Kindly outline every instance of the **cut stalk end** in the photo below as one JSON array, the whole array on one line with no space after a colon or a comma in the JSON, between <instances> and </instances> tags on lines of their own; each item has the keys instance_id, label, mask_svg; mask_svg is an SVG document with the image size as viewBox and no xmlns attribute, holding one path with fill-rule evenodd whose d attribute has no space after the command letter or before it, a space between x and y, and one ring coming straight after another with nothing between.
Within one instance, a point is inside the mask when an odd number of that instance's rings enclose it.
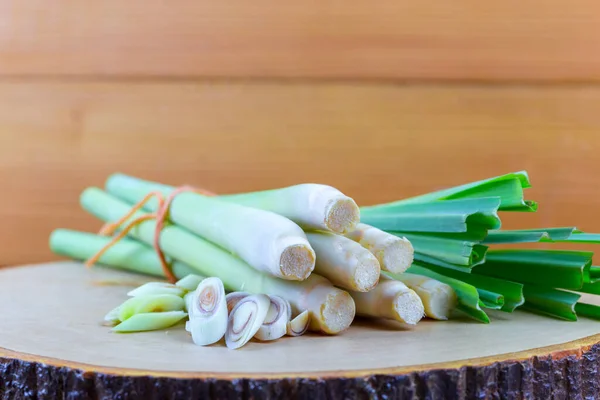
<instances>
[{"instance_id":1,"label":"cut stalk end","mask_svg":"<svg viewBox=\"0 0 600 400\"><path fill-rule=\"evenodd\" d=\"M354 301L350 295L345 291L329 286L318 286L311 291L309 301L309 309L311 313L310 320L310 329L314 331L319 331L330 334L337 334L347 329L350 325L355 317L356 309Z\"/></svg>"},{"instance_id":2,"label":"cut stalk end","mask_svg":"<svg viewBox=\"0 0 600 400\"><path fill-rule=\"evenodd\" d=\"M380 262L381 269L394 273L402 273L408 269L414 260L414 250L412 244L405 238L396 237L397 240L393 240L383 246L380 251L375 253L375 255Z\"/></svg>"},{"instance_id":3,"label":"cut stalk end","mask_svg":"<svg viewBox=\"0 0 600 400\"><path fill-rule=\"evenodd\" d=\"M422 319L425 314L425 311L423 303L418 295L414 291L410 290L403 293L399 293L394 300L394 308L398 321L411 325L415 325Z\"/></svg>"},{"instance_id":4,"label":"cut stalk end","mask_svg":"<svg viewBox=\"0 0 600 400\"><path fill-rule=\"evenodd\" d=\"M342 196L333 200L326 211L325 224L327 228L336 233L343 234L354 230L357 225L360 221L360 209L353 199L346 196Z\"/></svg>"},{"instance_id":5,"label":"cut stalk end","mask_svg":"<svg viewBox=\"0 0 600 400\"><path fill-rule=\"evenodd\" d=\"M295 280L305 280L312 272L314 270L316 258L314 251L307 242L306 244L297 244L286 247L283 251L280 258L280 273L284 279Z\"/></svg>"},{"instance_id":6,"label":"cut stalk end","mask_svg":"<svg viewBox=\"0 0 600 400\"><path fill-rule=\"evenodd\" d=\"M360 263L356 268L354 276L354 282L355 286L353 289L360 292L367 292L371 290L376 286L379 281L380 275L380 267L379 263L375 257L368 259L363 259Z\"/></svg>"}]
</instances>

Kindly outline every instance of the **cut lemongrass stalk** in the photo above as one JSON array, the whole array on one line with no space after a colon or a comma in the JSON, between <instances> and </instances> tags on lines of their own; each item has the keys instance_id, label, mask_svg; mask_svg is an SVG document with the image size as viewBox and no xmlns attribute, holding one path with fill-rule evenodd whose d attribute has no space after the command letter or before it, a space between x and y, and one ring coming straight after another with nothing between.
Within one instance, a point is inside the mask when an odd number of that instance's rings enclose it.
<instances>
[{"instance_id":1,"label":"cut lemongrass stalk","mask_svg":"<svg viewBox=\"0 0 600 400\"><path fill-rule=\"evenodd\" d=\"M227 305L225 297L225 290L221 280L214 277L210 277L203 280L197 287L187 302L188 307L189 319L185 329L190 333L195 344L200 345L207 345L216 343L224 336L227 329L227 320L228 318Z\"/></svg>"},{"instance_id":2,"label":"cut lemongrass stalk","mask_svg":"<svg viewBox=\"0 0 600 400\"><path fill-rule=\"evenodd\" d=\"M313 272L305 281L294 281L279 279L267 274L260 273L239 258L216 245L175 225L167 225L161 230L160 245L165 254L175 260L181 261L193 268L201 275L219 277L228 291L246 291L254 293L267 293L280 296L289 301L295 314L308 309L311 313L310 330L331 334L342 332L349 327L355 316L355 305L350 295L346 292L333 286L331 282ZM116 198L96 188L89 188L82 193L80 201L83 208L102 220L107 222L119 220L130 211L131 205ZM156 222L152 220L145 220L129 231L129 235L147 244L153 244L155 235ZM75 237L69 241L68 246L77 246L79 242ZM135 212L130 221L145 215L143 212ZM121 267L127 269L128 264L126 263ZM111 253L112 247L106 252ZM119 247L119 242L113 247ZM147 250L152 254L152 249ZM90 253L90 257L96 253Z\"/></svg>"},{"instance_id":3,"label":"cut lemongrass stalk","mask_svg":"<svg viewBox=\"0 0 600 400\"><path fill-rule=\"evenodd\" d=\"M414 251L411 242L404 237L399 237L383 231L375 227L362 223L358 223L356 229L346 234L345 236L355 241L375 255L379 263L382 270L388 271L394 273L402 273L412 264Z\"/></svg>"},{"instance_id":4,"label":"cut lemongrass stalk","mask_svg":"<svg viewBox=\"0 0 600 400\"><path fill-rule=\"evenodd\" d=\"M301 184L293 186L265 191L219 196L219 199L269 211L282 215L297 223L306 230L322 230L342 234L353 230L360 220L360 210L354 200L333 187L320 184Z\"/></svg>"},{"instance_id":5,"label":"cut lemongrass stalk","mask_svg":"<svg viewBox=\"0 0 600 400\"><path fill-rule=\"evenodd\" d=\"M205 279L205 277L195 274L189 274L175 283L175 286L180 287L186 290L187 291L195 291L201 281Z\"/></svg>"},{"instance_id":6,"label":"cut lemongrass stalk","mask_svg":"<svg viewBox=\"0 0 600 400\"><path fill-rule=\"evenodd\" d=\"M98 262L103 265L153 276L165 278L164 272L160 262L154 250L149 246L134 239L125 237L119 241L102 254ZM54 253L77 260L85 261L100 251L111 241L112 237L98 235L86 232L64 229L56 229L51 233L49 243L51 249ZM179 261L172 261L171 269L175 276L180 278L195 272L193 268Z\"/></svg>"},{"instance_id":7,"label":"cut lemongrass stalk","mask_svg":"<svg viewBox=\"0 0 600 400\"><path fill-rule=\"evenodd\" d=\"M119 308L119 320L124 321L137 314L155 312L178 311L183 311L185 307L184 300L179 296L171 294L158 294L156 295L141 295L133 297L125 301Z\"/></svg>"},{"instance_id":8,"label":"cut lemongrass stalk","mask_svg":"<svg viewBox=\"0 0 600 400\"><path fill-rule=\"evenodd\" d=\"M228 312L231 312L232 310L239 301L245 297L246 297L252 294L248 292L235 291L237 292L232 292L227 294L226 297L226 301Z\"/></svg>"},{"instance_id":9,"label":"cut lemongrass stalk","mask_svg":"<svg viewBox=\"0 0 600 400\"><path fill-rule=\"evenodd\" d=\"M304 334L308 330L310 322L310 314L307 309L301 313L287 323L286 335L290 336L300 336Z\"/></svg>"},{"instance_id":10,"label":"cut lemongrass stalk","mask_svg":"<svg viewBox=\"0 0 600 400\"><path fill-rule=\"evenodd\" d=\"M172 284L163 282L148 282L127 293L128 296L133 297L145 295L152 295L169 294L182 297L185 293L185 290Z\"/></svg>"},{"instance_id":11,"label":"cut lemongrass stalk","mask_svg":"<svg viewBox=\"0 0 600 400\"><path fill-rule=\"evenodd\" d=\"M368 317L377 317L391 319L411 325L417 324L424 316L424 306L421 300L415 291L411 290L403 282L382 278L378 285L370 291L365 293L355 292L350 292L355 302L357 311L357 315Z\"/></svg>"},{"instance_id":12,"label":"cut lemongrass stalk","mask_svg":"<svg viewBox=\"0 0 600 400\"><path fill-rule=\"evenodd\" d=\"M407 273L393 275L393 279L403 283L418 294L424 306L424 310L427 317L438 320L447 320L452 312L457 307L457 297L455 291L451 286L429 277L425 276Z\"/></svg>"},{"instance_id":13,"label":"cut lemongrass stalk","mask_svg":"<svg viewBox=\"0 0 600 400\"><path fill-rule=\"evenodd\" d=\"M291 316L291 308L288 302L279 296L269 295L270 301L270 306L263 323L254 336L257 339L264 341L279 339L285 335L287 330L287 324L290 320Z\"/></svg>"},{"instance_id":14,"label":"cut lemongrass stalk","mask_svg":"<svg viewBox=\"0 0 600 400\"><path fill-rule=\"evenodd\" d=\"M344 236L328 232L307 233L307 237L317 256L315 268L316 273L326 278L338 287L354 291L365 292L370 290L377 285L380 275L380 266L376 257L368 250L356 242Z\"/></svg>"},{"instance_id":15,"label":"cut lemongrass stalk","mask_svg":"<svg viewBox=\"0 0 600 400\"><path fill-rule=\"evenodd\" d=\"M121 333L147 331L163 329L173 326L186 317L188 314L182 311L170 311L166 312L157 312L136 314L112 328L113 331Z\"/></svg>"},{"instance_id":16,"label":"cut lemongrass stalk","mask_svg":"<svg viewBox=\"0 0 600 400\"><path fill-rule=\"evenodd\" d=\"M113 326L117 324L122 321L119 319L120 307L121 306L117 306L107 313L104 318L104 324L109 326Z\"/></svg>"},{"instance_id":17,"label":"cut lemongrass stalk","mask_svg":"<svg viewBox=\"0 0 600 400\"><path fill-rule=\"evenodd\" d=\"M314 268L315 254L310 246L302 229L292 221L278 214L258 209L222 201L218 199L188 192L182 192L175 196L169 208L169 218L173 222L235 254L254 268L280 278L292 280L302 280L307 278ZM114 174L106 181L106 188L109 193L131 203L142 201L151 192L158 191L168 196L173 192L173 188L154 182L146 181L122 174ZM143 207L149 211L156 211L159 205L156 199L151 199Z\"/></svg>"},{"instance_id":18,"label":"cut lemongrass stalk","mask_svg":"<svg viewBox=\"0 0 600 400\"><path fill-rule=\"evenodd\" d=\"M242 347L255 335L262 325L265 319L271 303L268 295L258 294L254 294L243 298L238 302L229 314L227 328L225 335L226 346L231 349L236 349Z\"/></svg>"}]
</instances>

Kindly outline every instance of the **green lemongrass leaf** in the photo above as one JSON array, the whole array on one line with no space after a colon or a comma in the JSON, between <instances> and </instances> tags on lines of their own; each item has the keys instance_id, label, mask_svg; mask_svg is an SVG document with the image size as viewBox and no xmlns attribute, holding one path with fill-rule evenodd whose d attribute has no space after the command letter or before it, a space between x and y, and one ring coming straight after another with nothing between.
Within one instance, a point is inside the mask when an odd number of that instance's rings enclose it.
<instances>
[{"instance_id":1,"label":"green lemongrass leaf","mask_svg":"<svg viewBox=\"0 0 600 400\"><path fill-rule=\"evenodd\" d=\"M438 200L467 199L472 198L495 197L500 197L501 202L499 210L504 211L537 211L537 204L532 201L525 201L523 198L523 189L530 188L531 186L528 175L526 171L517 172L456 186L387 204L384 205L393 205L432 202Z\"/></svg>"},{"instance_id":2,"label":"green lemongrass leaf","mask_svg":"<svg viewBox=\"0 0 600 400\"><path fill-rule=\"evenodd\" d=\"M416 253L424 254L446 262L452 264L467 266L480 263L485 257L487 246L480 245L473 242L443 238L439 238L434 236L413 234L409 233L402 233L403 237L406 237L411 243Z\"/></svg>"},{"instance_id":3,"label":"green lemongrass leaf","mask_svg":"<svg viewBox=\"0 0 600 400\"><path fill-rule=\"evenodd\" d=\"M145 295L152 295L169 294L182 297L185 294L186 290L182 288L169 283L163 282L148 282L127 293L128 296L133 297Z\"/></svg>"},{"instance_id":4,"label":"green lemongrass leaf","mask_svg":"<svg viewBox=\"0 0 600 400\"><path fill-rule=\"evenodd\" d=\"M413 232L466 232L474 230L500 229L501 221L497 214L499 202L499 198L486 198L484 199L475 199L448 201L440 201L423 204L411 204L400 207L396 206L388 207L377 206L361 208L361 222L371 225L383 230L390 231Z\"/></svg>"},{"instance_id":5,"label":"green lemongrass leaf","mask_svg":"<svg viewBox=\"0 0 600 400\"><path fill-rule=\"evenodd\" d=\"M600 306L596 305L579 302L575 303L575 311L578 316L582 316L594 319L600 319Z\"/></svg>"},{"instance_id":6,"label":"green lemongrass leaf","mask_svg":"<svg viewBox=\"0 0 600 400\"><path fill-rule=\"evenodd\" d=\"M188 314L182 311L170 311L166 312L146 313L136 314L112 328L112 330L119 333L149 331L163 329L170 327L174 325L186 317Z\"/></svg>"},{"instance_id":7,"label":"green lemongrass leaf","mask_svg":"<svg viewBox=\"0 0 600 400\"><path fill-rule=\"evenodd\" d=\"M387 232L393 234L397 236L402 236L407 233L415 233L421 235L432 236L432 237L466 241L480 243L487 237L488 233L488 229L479 225L469 224L471 225L467 225L467 232L414 232L392 231L388 230Z\"/></svg>"},{"instance_id":8,"label":"green lemongrass leaf","mask_svg":"<svg viewBox=\"0 0 600 400\"><path fill-rule=\"evenodd\" d=\"M574 290L577 292L592 294L600 295L600 282L596 281L593 282L587 283L585 283L581 288Z\"/></svg>"},{"instance_id":9,"label":"green lemongrass leaf","mask_svg":"<svg viewBox=\"0 0 600 400\"><path fill-rule=\"evenodd\" d=\"M546 242L567 242L572 241L572 238L579 236L584 233L573 227L566 227L562 228L533 229L513 230L497 230L489 231L487 236L484 241L485 244L525 243Z\"/></svg>"},{"instance_id":10,"label":"green lemongrass leaf","mask_svg":"<svg viewBox=\"0 0 600 400\"><path fill-rule=\"evenodd\" d=\"M476 288L473 286L458 280L437 273L415 263L406 271L406 272L418 275L426 276L451 286L454 290L457 296L459 304L457 308L468 314L468 315L477 320L484 323L489 323L489 318L486 313L482 310L479 304L479 295ZM393 278L393 274L388 275Z\"/></svg>"},{"instance_id":11,"label":"green lemongrass leaf","mask_svg":"<svg viewBox=\"0 0 600 400\"><path fill-rule=\"evenodd\" d=\"M561 238L554 239L550 238L550 240L544 240L542 241L553 242L577 243L600 244L600 234L594 233L575 232L566 239L559 239Z\"/></svg>"},{"instance_id":12,"label":"green lemongrass leaf","mask_svg":"<svg viewBox=\"0 0 600 400\"><path fill-rule=\"evenodd\" d=\"M523 284L502 279L487 276L468 273L462 271L450 270L437 266L427 264L427 268L441 274L464 282L474 286L479 290L485 290L502 295L504 303L500 309L505 312L511 312L524 303L523 288Z\"/></svg>"},{"instance_id":13,"label":"green lemongrass leaf","mask_svg":"<svg viewBox=\"0 0 600 400\"><path fill-rule=\"evenodd\" d=\"M525 301L523 308L529 311L571 321L577 321L577 316L575 309L575 305L581 296L577 294L556 289L540 287L526 284L523 289Z\"/></svg>"},{"instance_id":14,"label":"green lemongrass leaf","mask_svg":"<svg viewBox=\"0 0 600 400\"><path fill-rule=\"evenodd\" d=\"M136 314L156 312L177 311L182 311L185 307L185 303L182 297L171 294L159 294L157 295L140 295L129 299L122 304L119 308L119 320L124 321Z\"/></svg>"},{"instance_id":15,"label":"green lemongrass leaf","mask_svg":"<svg viewBox=\"0 0 600 400\"><path fill-rule=\"evenodd\" d=\"M480 301L483 303L485 308L494 309L501 309L504 304L504 298L501 294L479 288L476 288L480 298Z\"/></svg>"},{"instance_id":16,"label":"green lemongrass leaf","mask_svg":"<svg viewBox=\"0 0 600 400\"><path fill-rule=\"evenodd\" d=\"M431 265L439 266L439 267L451 269L463 272L470 273L471 267L472 266L468 266L452 264L428 255L418 253L414 253L414 260L418 260L419 264L428 267Z\"/></svg>"},{"instance_id":17,"label":"green lemongrass leaf","mask_svg":"<svg viewBox=\"0 0 600 400\"><path fill-rule=\"evenodd\" d=\"M187 291L195 291L198 286L205 278L206 277L195 274L189 274L175 283L175 286L180 287Z\"/></svg>"},{"instance_id":18,"label":"green lemongrass leaf","mask_svg":"<svg viewBox=\"0 0 600 400\"><path fill-rule=\"evenodd\" d=\"M522 250L491 250L487 253L485 263L472 268L472 273L490 276L517 282L534 284L539 286L569 289L579 289L586 283L592 281L590 271L593 253L589 252L558 250Z\"/></svg>"}]
</instances>

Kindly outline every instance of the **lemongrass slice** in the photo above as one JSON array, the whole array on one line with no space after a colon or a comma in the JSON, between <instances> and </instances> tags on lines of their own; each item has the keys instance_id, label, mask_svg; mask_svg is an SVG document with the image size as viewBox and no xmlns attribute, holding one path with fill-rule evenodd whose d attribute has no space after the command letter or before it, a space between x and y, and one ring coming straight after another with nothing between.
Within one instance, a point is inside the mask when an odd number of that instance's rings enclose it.
<instances>
[{"instance_id":1,"label":"lemongrass slice","mask_svg":"<svg viewBox=\"0 0 600 400\"><path fill-rule=\"evenodd\" d=\"M119 318L120 308L121 306L119 305L107 313L104 318L104 324L109 326L113 326L117 324L122 321Z\"/></svg>"},{"instance_id":2,"label":"lemongrass slice","mask_svg":"<svg viewBox=\"0 0 600 400\"><path fill-rule=\"evenodd\" d=\"M173 326L187 316L188 314L182 311L168 311L166 312L156 312L136 314L112 328L113 331L121 333L128 332L136 332L163 329Z\"/></svg>"},{"instance_id":3,"label":"lemongrass slice","mask_svg":"<svg viewBox=\"0 0 600 400\"><path fill-rule=\"evenodd\" d=\"M226 296L226 300L228 312L231 312L232 310L239 301L245 297L251 295L251 293L239 291L235 291L237 292L232 292L227 294Z\"/></svg>"},{"instance_id":4,"label":"lemongrass slice","mask_svg":"<svg viewBox=\"0 0 600 400\"><path fill-rule=\"evenodd\" d=\"M154 312L177 311L183 311L185 306L184 301L181 297L170 294L159 294L157 295L141 295L133 297L125 301L119 308L119 313L118 317L120 321L124 321L136 314Z\"/></svg>"},{"instance_id":5,"label":"lemongrass slice","mask_svg":"<svg viewBox=\"0 0 600 400\"><path fill-rule=\"evenodd\" d=\"M184 289L173 284L162 282L148 282L131 291L127 293L128 296L133 297L144 295L149 295L170 294L182 297L185 293Z\"/></svg>"},{"instance_id":6,"label":"lemongrass slice","mask_svg":"<svg viewBox=\"0 0 600 400\"><path fill-rule=\"evenodd\" d=\"M205 279L205 277L203 276L198 275L194 274L189 274L175 283L175 286L182 288L187 291L195 291L201 281Z\"/></svg>"},{"instance_id":7,"label":"lemongrass slice","mask_svg":"<svg viewBox=\"0 0 600 400\"><path fill-rule=\"evenodd\" d=\"M410 241L403 237L399 237L386 232L370 225L359 223L355 230L346 234L345 236L355 241L375 255L380 264L381 269L387 271L394 273L402 273L412 264L414 257L414 250Z\"/></svg>"},{"instance_id":8,"label":"lemongrass slice","mask_svg":"<svg viewBox=\"0 0 600 400\"><path fill-rule=\"evenodd\" d=\"M275 340L285 336L287 329L287 324L291 318L291 308L288 302L279 296L269 295L270 303L269 309L263 323L254 336L255 338L264 341Z\"/></svg>"},{"instance_id":9,"label":"lemongrass slice","mask_svg":"<svg viewBox=\"0 0 600 400\"><path fill-rule=\"evenodd\" d=\"M389 277L404 283L418 294L422 301L424 306L426 316L433 319L440 320L447 320L452 312L456 307L458 302L456 293L449 285L428 277L409 273L404 273L400 274L390 274Z\"/></svg>"},{"instance_id":10,"label":"lemongrass slice","mask_svg":"<svg viewBox=\"0 0 600 400\"><path fill-rule=\"evenodd\" d=\"M242 298L235 306L229 315L225 339L227 347L231 349L236 349L241 347L247 343L257 332L263 323L269 310L271 301L267 295L261 294L256 294Z\"/></svg>"},{"instance_id":11,"label":"lemongrass slice","mask_svg":"<svg viewBox=\"0 0 600 400\"><path fill-rule=\"evenodd\" d=\"M356 304L357 315L368 317L375 317L391 319L411 325L417 324L424 317L424 306L418 295L401 282L392 280L382 279L374 289L366 293L356 292L349 292Z\"/></svg>"},{"instance_id":12,"label":"lemongrass slice","mask_svg":"<svg viewBox=\"0 0 600 400\"><path fill-rule=\"evenodd\" d=\"M191 333L194 343L198 345L208 345L218 342L225 334L227 327L227 320L228 316L225 295L225 290L222 282L219 278L211 277L203 280L188 299L187 305L189 316L189 320L186 324L186 330Z\"/></svg>"},{"instance_id":13,"label":"lemongrass slice","mask_svg":"<svg viewBox=\"0 0 600 400\"><path fill-rule=\"evenodd\" d=\"M308 330L310 322L310 314L308 310L305 310L287 323L286 332L287 336L300 336L304 334Z\"/></svg>"},{"instance_id":14,"label":"lemongrass slice","mask_svg":"<svg viewBox=\"0 0 600 400\"><path fill-rule=\"evenodd\" d=\"M348 290L364 292L371 290L378 282L380 275L380 264L374 255L358 243L341 235L327 232L307 233L307 237L317 256L315 267L315 272L328 279L335 285Z\"/></svg>"}]
</instances>

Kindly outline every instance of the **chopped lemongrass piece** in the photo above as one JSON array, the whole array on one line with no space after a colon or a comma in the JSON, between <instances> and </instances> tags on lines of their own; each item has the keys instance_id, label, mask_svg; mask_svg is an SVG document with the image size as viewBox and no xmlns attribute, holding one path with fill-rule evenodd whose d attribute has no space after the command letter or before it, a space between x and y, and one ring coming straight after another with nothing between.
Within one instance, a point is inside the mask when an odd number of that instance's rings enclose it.
<instances>
[{"instance_id":1,"label":"chopped lemongrass piece","mask_svg":"<svg viewBox=\"0 0 600 400\"><path fill-rule=\"evenodd\" d=\"M228 312L231 312L232 310L239 301L245 297L246 297L252 294L247 292L235 291L237 292L232 292L227 294L226 297L226 301Z\"/></svg>"},{"instance_id":2,"label":"chopped lemongrass piece","mask_svg":"<svg viewBox=\"0 0 600 400\"><path fill-rule=\"evenodd\" d=\"M229 291L243 290L254 293L267 293L280 296L289 301L295 313L308 309L311 314L310 330L332 334L336 334L348 328L355 317L355 305L350 295L346 292L333 286L331 282L313 272L305 281L293 281L280 279L258 272L238 257L207 241L175 225L166 225L161 232L160 239L161 248L167 256L191 266L201 275L219 277ZM82 193L80 203L84 209L104 221L117 221L130 212L132 206L96 188L89 188ZM152 220L145 220L129 231L130 236L149 244L154 242L156 222ZM143 212L135 212L130 221L145 215ZM78 240L70 240L69 246L78 246ZM128 268L126 261L121 268ZM96 253L91 252L89 258ZM151 254L153 249L147 249ZM113 247L118 247L120 242Z\"/></svg>"},{"instance_id":3,"label":"chopped lemongrass piece","mask_svg":"<svg viewBox=\"0 0 600 400\"><path fill-rule=\"evenodd\" d=\"M426 276L450 285L456 293L458 301L457 309L463 312L473 318L481 322L486 323L490 322L489 318L485 312L481 309L479 295L476 288L473 286L458 280L444 276L417 264L413 264L408 270L408 272Z\"/></svg>"},{"instance_id":4,"label":"chopped lemongrass piece","mask_svg":"<svg viewBox=\"0 0 600 400\"><path fill-rule=\"evenodd\" d=\"M582 288L583 284L597 280L596 271L591 272L591 266L593 253L589 252L558 250L530 250L490 250L486 256L486 262L473 268L472 273L494 277L522 283L528 283L533 285L576 290Z\"/></svg>"},{"instance_id":5,"label":"chopped lemongrass piece","mask_svg":"<svg viewBox=\"0 0 600 400\"><path fill-rule=\"evenodd\" d=\"M161 264L155 252L151 247L127 236L119 241L102 254L99 260L99 264L153 276L165 277ZM55 229L50 236L50 248L54 253L74 259L83 261L88 259L106 246L114 238L85 232L65 229ZM194 269L190 266L179 261L172 261L171 268L175 276L182 277L194 273Z\"/></svg>"},{"instance_id":6,"label":"chopped lemongrass piece","mask_svg":"<svg viewBox=\"0 0 600 400\"><path fill-rule=\"evenodd\" d=\"M189 274L175 283L175 286L180 287L188 291L195 291L198 286L205 278L205 277L195 274Z\"/></svg>"},{"instance_id":7,"label":"chopped lemongrass piece","mask_svg":"<svg viewBox=\"0 0 600 400\"><path fill-rule=\"evenodd\" d=\"M106 325L113 326L117 324L122 321L119 319L120 307L121 306L117 306L106 314L104 318L104 322Z\"/></svg>"},{"instance_id":8,"label":"chopped lemongrass piece","mask_svg":"<svg viewBox=\"0 0 600 400\"><path fill-rule=\"evenodd\" d=\"M207 345L216 343L224 336L227 329L227 321L228 317L227 306L225 296L225 290L221 280L214 277L210 277L203 280L198 286L188 301L188 306L189 320L186 325L186 330L191 333L192 338L195 344L200 345Z\"/></svg>"},{"instance_id":9,"label":"chopped lemongrass piece","mask_svg":"<svg viewBox=\"0 0 600 400\"><path fill-rule=\"evenodd\" d=\"M113 331L121 333L128 332L133 332L148 331L168 328L174 325L186 317L188 314L182 311L169 311L165 312L156 312L136 314L112 328Z\"/></svg>"},{"instance_id":10,"label":"chopped lemongrass piece","mask_svg":"<svg viewBox=\"0 0 600 400\"><path fill-rule=\"evenodd\" d=\"M271 303L268 295L258 294L254 294L243 298L238 302L229 314L225 339L227 347L231 349L236 349L242 347L255 335L262 325L265 319Z\"/></svg>"},{"instance_id":11,"label":"chopped lemongrass piece","mask_svg":"<svg viewBox=\"0 0 600 400\"><path fill-rule=\"evenodd\" d=\"M254 336L257 339L264 341L279 339L285 335L287 330L287 324L290 320L291 316L291 308L288 302L279 296L275 296L269 295L270 301L270 306L266 316L262 325Z\"/></svg>"},{"instance_id":12,"label":"chopped lemongrass piece","mask_svg":"<svg viewBox=\"0 0 600 400\"><path fill-rule=\"evenodd\" d=\"M380 266L376 257L369 251L358 243L344 236L327 232L307 233L307 237L317 256L315 272L324 277L340 288L363 292L369 291L377 285L380 275Z\"/></svg>"},{"instance_id":13,"label":"chopped lemongrass piece","mask_svg":"<svg viewBox=\"0 0 600 400\"><path fill-rule=\"evenodd\" d=\"M403 272L412 264L414 250L411 242L404 237L399 237L391 234L369 225L363 223L359 223L355 230L346 234L345 236L355 241L375 255L379 263L382 270L388 271L394 273L399 273Z\"/></svg>"},{"instance_id":14,"label":"chopped lemongrass piece","mask_svg":"<svg viewBox=\"0 0 600 400\"><path fill-rule=\"evenodd\" d=\"M286 334L289 336L300 336L304 334L308 330L310 322L310 314L308 310L305 310L290 321L287 324Z\"/></svg>"},{"instance_id":15,"label":"chopped lemongrass piece","mask_svg":"<svg viewBox=\"0 0 600 400\"><path fill-rule=\"evenodd\" d=\"M182 297L185 293L185 290L172 284L163 282L148 282L127 293L128 296L133 297L145 295L152 295L169 294Z\"/></svg>"},{"instance_id":16,"label":"chopped lemongrass piece","mask_svg":"<svg viewBox=\"0 0 600 400\"><path fill-rule=\"evenodd\" d=\"M314 269L315 255L302 229L289 219L275 213L244 206L189 192L182 192L175 196L169 208L169 218L173 222L235 254L254 268L280 278L292 280L305 280ZM158 183L146 181L122 174L114 174L106 181L106 188L109 193L133 204L142 200L151 192L157 191L169 196L175 189ZM159 205L157 199L152 199L143 206L147 211L156 211Z\"/></svg>"},{"instance_id":17,"label":"chopped lemongrass piece","mask_svg":"<svg viewBox=\"0 0 600 400\"><path fill-rule=\"evenodd\" d=\"M522 308L535 313L547 315L571 321L577 321L577 316L575 309L576 304L581 297L579 294L561 290L549 288L546 288L525 284L523 290L525 298L525 302Z\"/></svg>"},{"instance_id":18,"label":"chopped lemongrass piece","mask_svg":"<svg viewBox=\"0 0 600 400\"><path fill-rule=\"evenodd\" d=\"M479 292L480 288L503 296L504 303L501 308L504 312L511 312L515 309L523 304L525 300L523 294L523 284L493 277L452 270L431 265L426 265L427 268L446 276L459 280L477 287Z\"/></svg>"},{"instance_id":19,"label":"chopped lemongrass piece","mask_svg":"<svg viewBox=\"0 0 600 400\"><path fill-rule=\"evenodd\" d=\"M306 230L322 230L342 234L353 230L360 220L360 210L352 198L345 195L337 189L330 186L319 184L300 184L283 188L256 192L218 196L220 200L226 201L273 212L288 218L298 224Z\"/></svg>"},{"instance_id":20,"label":"chopped lemongrass piece","mask_svg":"<svg viewBox=\"0 0 600 400\"><path fill-rule=\"evenodd\" d=\"M457 297L455 291L451 286L429 277L410 273L402 273L404 274L385 275L403 283L418 294L424 306L425 313L427 317L438 320L447 320L452 312L457 306Z\"/></svg>"},{"instance_id":21,"label":"chopped lemongrass piece","mask_svg":"<svg viewBox=\"0 0 600 400\"><path fill-rule=\"evenodd\" d=\"M183 311L185 307L185 302L181 297L171 294L150 294L148 295L138 295L127 300L120 306L119 315L119 320L124 321L137 314L155 312L178 311Z\"/></svg>"},{"instance_id":22,"label":"chopped lemongrass piece","mask_svg":"<svg viewBox=\"0 0 600 400\"><path fill-rule=\"evenodd\" d=\"M377 286L370 291L365 293L355 292L350 292L356 304L357 315L368 317L380 317L394 320L411 325L417 324L424 317L424 306L418 295L401 282L384 278Z\"/></svg>"}]
</instances>

